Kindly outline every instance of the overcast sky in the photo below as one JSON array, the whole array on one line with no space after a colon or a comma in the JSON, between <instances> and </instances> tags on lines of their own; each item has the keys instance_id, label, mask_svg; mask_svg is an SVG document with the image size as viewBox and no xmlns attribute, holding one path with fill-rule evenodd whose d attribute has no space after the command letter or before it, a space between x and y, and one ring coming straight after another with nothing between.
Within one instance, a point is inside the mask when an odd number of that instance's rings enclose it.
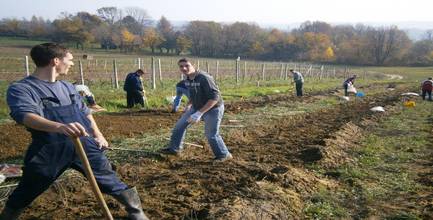
<instances>
[{"instance_id":1,"label":"overcast sky","mask_svg":"<svg viewBox=\"0 0 433 220\"><path fill-rule=\"evenodd\" d=\"M180 0L176 1L164 0L72 0L68 1L42 0L0 0L0 18L10 17L21 18L29 18L33 15L51 19L55 19L61 12L66 11L73 14L79 11L85 11L96 14L96 9L103 7L114 6L122 9L131 6L139 7L145 9L153 19L159 19L163 14L168 20L175 21L208 20L219 22L230 22L234 21L253 22L261 24L272 23L287 24L306 21L314 21L318 20L331 23L384 22L420 21L433 22L433 0L299 0L295 1L291 0Z\"/></svg>"}]
</instances>

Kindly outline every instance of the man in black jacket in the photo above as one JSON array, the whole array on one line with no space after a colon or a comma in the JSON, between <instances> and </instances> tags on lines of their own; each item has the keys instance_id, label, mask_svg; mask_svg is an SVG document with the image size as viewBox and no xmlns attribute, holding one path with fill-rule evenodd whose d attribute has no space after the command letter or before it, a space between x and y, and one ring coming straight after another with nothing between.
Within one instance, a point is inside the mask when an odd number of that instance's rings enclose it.
<instances>
[{"instance_id":1,"label":"man in black jacket","mask_svg":"<svg viewBox=\"0 0 433 220\"><path fill-rule=\"evenodd\" d=\"M125 80L124 89L127 93L127 108L132 108L136 104L140 104L143 108L144 106L144 99L145 101L144 91L141 79L141 76L144 75L144 71L140 69L136 71L128 74Z\"/></svg>"}]
</instances>

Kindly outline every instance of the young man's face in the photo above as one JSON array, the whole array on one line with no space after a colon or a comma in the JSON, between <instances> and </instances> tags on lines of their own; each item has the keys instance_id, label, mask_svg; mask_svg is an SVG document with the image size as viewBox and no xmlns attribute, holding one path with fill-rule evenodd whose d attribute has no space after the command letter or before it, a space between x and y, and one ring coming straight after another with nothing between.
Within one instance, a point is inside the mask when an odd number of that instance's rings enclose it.
<instances>
[{"instance_id":1,"label":"young man's face","mask_svg":"<svg viewBox=\"0 0 433 220\"><path fill-rule=\"evenodd\" d=\"M195 70L191 63L189 62L181 62L177 65L179 65L179 68L181 72L182 73L186 75L188 75L194 72L195 72Z\"/></svg>"},{"instance_id":2,"label":"young man's face","mask_svg":"<svg viewBox=\"0 0 433 220\"><path fill-rule=\"evenodd\" d=\"M59 73L61 75L65 75L67 74L69 70L74 64L72 60L73 60L73 58L72 54L68 52L65 57L64 56L61 60L60 58L58 63L57 61L56 69L57 73Z\"/></svg>"}]
</instances>

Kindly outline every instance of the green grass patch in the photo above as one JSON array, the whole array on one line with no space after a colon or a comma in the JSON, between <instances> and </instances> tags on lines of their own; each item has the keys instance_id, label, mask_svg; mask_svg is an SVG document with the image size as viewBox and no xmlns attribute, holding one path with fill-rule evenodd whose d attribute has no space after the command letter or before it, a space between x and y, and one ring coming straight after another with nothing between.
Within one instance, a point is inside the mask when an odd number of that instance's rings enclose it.
<instances>
[{"instance_id":1,"label":"green grass patch","mask_svg":"<svg viewBox=\"0 0 433 220\"><path fill-rule=\"evenodd\" d=\"M427 119L432 116L432 102L418 101L416 108L407 108L399 107L398 112L385 119L362 139L359 148L353 150L352 154L356 159L355 163L342 165L337 171L340 175L339 179L344 186L336 190L325 190L325 192L319 192L319 196L324 200L319 203L311 203L305 211L309 217L313 212L317 218L327 219L329 210L340 209L353 209L353 204L357 204L357 210L351 210L351 213L356 213L361 210L370 210L367 215L379 216L384 219L422 219L422 208L415 209L411 208L416 201L413 196L420 192L431 192L433 187L422 185L417 181L418 175L415 162L424 157L430 145L432 126ZM326 193L331 193L336 196L326 197ZM339 194L345 195L337 200ZM389 207L399 207L392 209L383 209ZM324 172L320 168L315 172ZM395 201L406 201L401 203Z\"/></svg>"},{"instance_id":2,"label":"green grass patch","mask_svg":"<svg viewBox=\"0 0 433 220\"><path fill-rule=\"evenodd\" d=\"M307 202L304 209L304 212L307 218L312 219L345 219L349 218L349 214L347 210L339 204L339 200L341 195L335 194L323 188L321 188L314 194L312 196Z\"/></svg>"}]
</instances>

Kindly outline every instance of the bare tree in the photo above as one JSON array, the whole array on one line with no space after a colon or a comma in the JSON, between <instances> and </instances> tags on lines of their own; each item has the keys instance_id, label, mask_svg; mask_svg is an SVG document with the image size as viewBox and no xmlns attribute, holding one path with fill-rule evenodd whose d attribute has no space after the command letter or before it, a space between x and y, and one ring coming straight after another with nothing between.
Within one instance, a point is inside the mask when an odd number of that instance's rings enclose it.
<instances>
[{"instance_id":1,"label":"bare tree","mask_svg":"<svg viewBox=\"0 0 433 220\"><path fill-rule=\"evenodd\" d=\"M115 7L105 7L97 9L97 13L99 17L108 23L112 25L123 18L123 14L122 10Z\"/></svg>"},{"instance_id":2,"label":"bare tree","mask_svg":"<svg viewBox=\"0 0 433 220\"><path fill-rule=\"evenodd\" d=\"M407 37L406 33L400 30L396 26L392 26L388 28L381 28L375 29L371 28L367 33L368 37L370 40L370 46L374 56L375 64L379 65L383 65L388 59L395 58L396 55L401 52L400 50L406 47L409 41L408 37Z\"/></svg>"},{"instance_id":3,"label":"bare tree","mask_svg":"<svg viewBox=\"0 0 433 220\"><path fill-rule=\"evenodd\" d=\"M429 29L431 30L427 30L424 35L426 36L423 38L429 41L433 41L433 29Z\"/></svg>"},{"instance_id":4,"label":"bare tree","mask_svg":"<svg viewBox=\"0 0 433 220\"><path fill-rule=\"evenodd\" d=\"M125 10L126 16L130 16L136 20L137 22L143 26L143 28L150 26L153 23L151 18L148 14L146 10L138 7L126 7Z\"/></svg>"}]
</instances>

